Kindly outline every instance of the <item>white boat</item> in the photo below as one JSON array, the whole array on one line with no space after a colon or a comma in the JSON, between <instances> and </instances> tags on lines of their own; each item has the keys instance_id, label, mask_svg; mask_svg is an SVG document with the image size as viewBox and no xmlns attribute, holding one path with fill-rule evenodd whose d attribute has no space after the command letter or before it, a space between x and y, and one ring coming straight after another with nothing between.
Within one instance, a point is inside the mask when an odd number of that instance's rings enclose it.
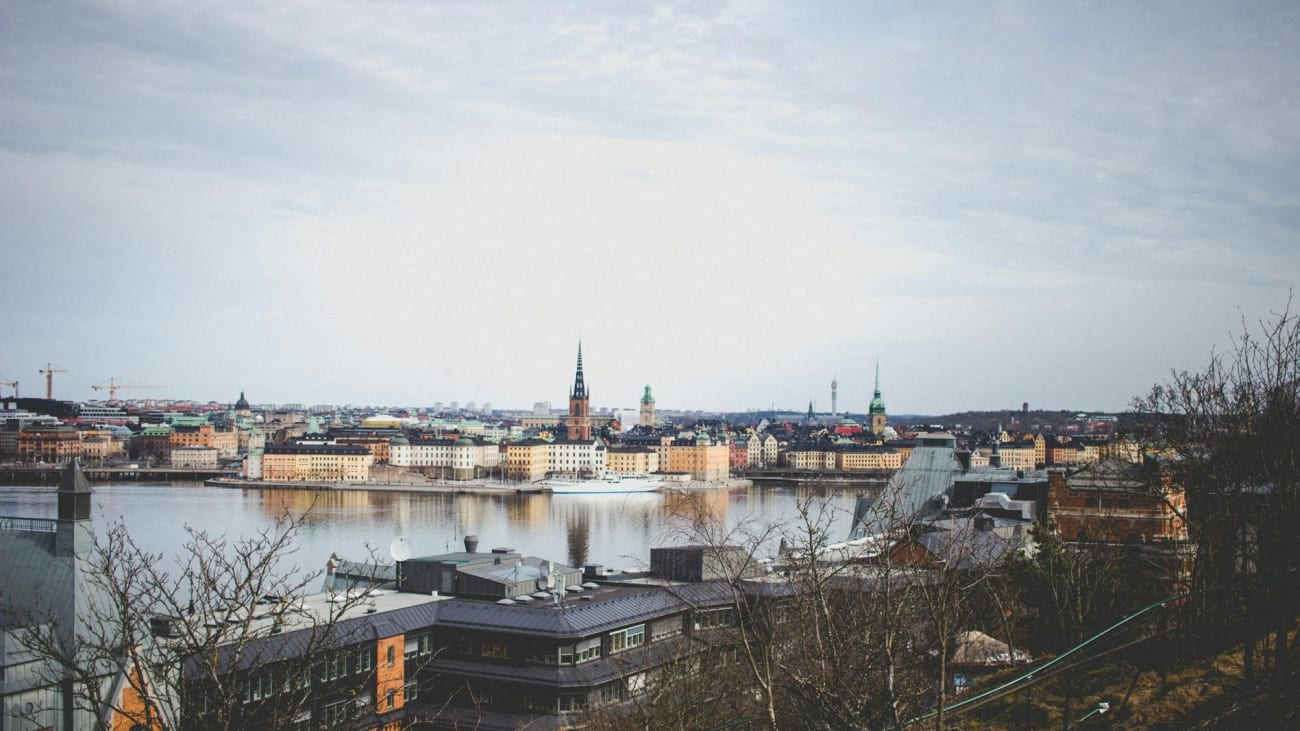
<instances>
[{"instance_id":1,"label":"white boat","mask_svg":"<svg viewBox=\"0 0 1300 731\"><path fill-rule=\"evenodd\" d=\"M663 479L649 475L621 475L613 473L607 473L602 477L587 479L553 478L543 480L540 484L548 488L555 494L599 494L640 493L656 491L665 484Z\"/></svg>"}]
</instances>

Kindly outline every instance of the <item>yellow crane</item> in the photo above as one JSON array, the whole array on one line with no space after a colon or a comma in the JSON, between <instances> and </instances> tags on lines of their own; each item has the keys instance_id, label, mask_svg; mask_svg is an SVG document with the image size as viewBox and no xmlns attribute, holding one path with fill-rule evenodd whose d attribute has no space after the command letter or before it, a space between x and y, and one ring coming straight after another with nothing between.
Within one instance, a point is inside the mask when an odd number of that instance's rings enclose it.
<instances>
[{"instance_id":1,"label":"yellow crane","mask_svg":"<svg viewBox=\"0 0 1300 731\"><path fill-rule=\"evenodd\" d=\"M15 380L12 381L8 380L3 380L4 376L0 376L0 386L8 386L14 388L14 398L18 398L19 394L18 389L19 381Z\"/></svg>"},{"instance_id":2,"label":"yellow crane","mask_svg":"<svg viewBox=\"0 0 1300 731\"><path fill-rule=\"evenodd\" d=\"M45 376L47 388L46 395L47 400L52 400L52 382L54 373L66 373L69 371L51 363L47 363L47 367L37 372Z\"/></svg>"},{"instance_id":3,"label":"yellow crane","mask_svg":"<svg viewBox=\"0 0 1300 731\"><path fill-rule=\"evenodd\" d=\"M110 377L108 384L92 385L91 388L97 391L107 390L109 393L108 403L116 403L116 391L123 389L152 388L163 388L163 386L155 385L124 383L117 382L114 377Z\"/></svg>"}]
</instances>

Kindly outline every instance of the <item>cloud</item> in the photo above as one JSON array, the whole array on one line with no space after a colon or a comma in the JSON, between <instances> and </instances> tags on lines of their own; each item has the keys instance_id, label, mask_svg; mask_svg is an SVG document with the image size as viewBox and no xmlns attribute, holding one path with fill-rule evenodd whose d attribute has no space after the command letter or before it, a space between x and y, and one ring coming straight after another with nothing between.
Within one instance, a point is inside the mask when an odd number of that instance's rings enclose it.
<instances>
[{"instance_id":1,"label":"cloud","mask_svg":"<svg viewBox=\"0 0 1300 731\"><path fill-rule=\"evenodd\" d=\"M1298 270L1296 173L1300 102L1294 88L1300 12L1286 4L1245 8L1002 4L986 7L839 7L796 4L585 5L368 3L82 3L75 6L10 3L0 34L0 239L24 277L0 294L6 312L41 326L13 346L20 362L108 360L137 380L168 383L195 395L237 382L281 401L560 401L576 337L586 337L599 394L631 403L647 380L668 403L705 408L802 403L836 372L848 394L861 385L851 374L880 353L897 394L890 406L916 412L1023 400L1117 406L1167 366L1199 362L1237 313L1277 306ZM114 321L87 304L93 296L131 303L129 322L160 353L173 332L186 383L96 334ZM90 281L53 302L40 302L45 282ZM1118 348L1128 349L1129 374L1107 366ZM211 336L182 334L196 311Z\"/></svg>"}]
</instances>

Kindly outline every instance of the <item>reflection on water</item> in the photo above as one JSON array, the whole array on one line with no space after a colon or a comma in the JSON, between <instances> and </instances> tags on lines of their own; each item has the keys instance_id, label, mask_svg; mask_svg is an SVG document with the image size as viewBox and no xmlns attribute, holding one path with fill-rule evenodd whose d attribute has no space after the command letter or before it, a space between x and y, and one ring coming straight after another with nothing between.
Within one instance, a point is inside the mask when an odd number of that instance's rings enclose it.
<instances>
[{"instance_id":1,"label":"reflection on water","mask_svg":"<svg viewBox=\"0 0 1300 731\"><path fill-rule=\"evenodd\" d=\"M812 503L824 510L832 541L847 537L856 492L815 487L712 488L623 495L476 495L420 494L347 490L236 489L153 483L122 483L94 486L94 519L98 528L120 517L144 549L174 555L186 540L186 525L235 537L265 530L286 512L305 517L295 562L309 571L321 568L332 553L358 561L373 553L387 561L388 546L396 536L406 536L414 556L461 550L465 534L478 534L481 548L504 547L574 565L593 563L619 568L648 566L649 548L691 541L696 527L711 519L732 526L751 524L794 526L799 521L801 504ZM56 506L53 487L0 487L0 516L54 517Z\"/></svg>"}]
</instances>

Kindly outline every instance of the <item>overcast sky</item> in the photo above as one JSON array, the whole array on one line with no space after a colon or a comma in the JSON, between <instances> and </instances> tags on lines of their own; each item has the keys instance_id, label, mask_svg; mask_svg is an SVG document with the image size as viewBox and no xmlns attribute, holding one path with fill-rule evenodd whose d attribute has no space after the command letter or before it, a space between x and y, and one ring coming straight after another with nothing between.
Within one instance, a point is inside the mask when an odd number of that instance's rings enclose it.
<instances>
[{"instance_id":1,"label":"overcast sky","mask_svg":"<svg viewBox=\"0 0 1300 731\"><path fill-rule=\"evenodd\" d=\"M1297 3L684 3L173 2L0 2L0 310L5 316L0 372L31 396L44 390L37 368L56 362L55 397L89 399L108 378L167 387L121 394L232 401L243 387L251 401L412 405L460 400L512 407L565 402L580 337L594 406L633 407L649 382L662 409L830 408L830 379L838 377L840 410L865 411L877 356L886 403L894 414L1019 407L1118 410L1173 368L1197 369L1241 327L1285 306L1300 269L1300 7Z\"/></svg>"}]
</instances>

